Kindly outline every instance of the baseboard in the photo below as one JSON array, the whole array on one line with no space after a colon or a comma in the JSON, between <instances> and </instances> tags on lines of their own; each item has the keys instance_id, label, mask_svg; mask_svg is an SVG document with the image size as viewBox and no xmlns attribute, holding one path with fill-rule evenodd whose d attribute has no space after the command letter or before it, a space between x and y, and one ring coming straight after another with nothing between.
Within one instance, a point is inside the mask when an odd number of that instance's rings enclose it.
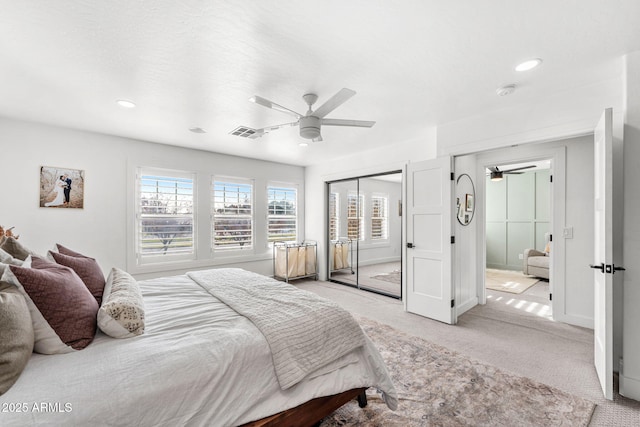
<instances>
[{"instance_id":1,"label":"baseboard","mask_svg":"<svg viewBox=\"0 0 640 427\"><path fill-rule=\"evenodd\" d=\"M640 381L632 378L626 377L621 373L619 376L619 394L625 397L636 400L640 400Z\"/></svg>"},{"instance_id":2,"label":"baseboard","mask_svg":"<svg viewBox=\"0 0 640 427\"><path fill-rule=\"evenodd\" d=\"M553 320L572 325L577 326L583 327L589 329L594 329L594 319L585 317L572 315L562 314L557 314L554 312L553 316Z\"/></svg>"}]
</instances>

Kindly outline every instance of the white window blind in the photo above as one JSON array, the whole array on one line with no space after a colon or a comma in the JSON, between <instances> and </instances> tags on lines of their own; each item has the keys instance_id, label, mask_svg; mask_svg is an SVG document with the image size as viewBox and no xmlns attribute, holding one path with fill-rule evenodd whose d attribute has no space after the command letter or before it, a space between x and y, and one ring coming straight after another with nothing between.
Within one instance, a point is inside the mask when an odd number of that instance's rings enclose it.
<instances>
[{"instance_id":1,"label":"white window blind","mask_svg":"<svg viewBox=\"0 0 640 427\"><path fill-rule=\"evenodd\" d=\"M388 198L384 196L372 196L371 201L371 240L384 240L388 238Z\"/></svg>"},{"instance_id":2,"label":"white window blind","mask_svg":"<svg viewBox=\"0 0 640 427\"><path fill-rule=\"evenodd\" d=\"M329 199L329 236L330 240L337 240L339 233L339 194L331 192Z\"/></svg>"},{"instance_id":3,"label":"white window blind","mask_svg":"<svg viewBox=\"0 0 640 427\"><path fill-rule=\"evenodd\" d=\"M364 240L364 218L363 214L364 196L353 193L349 193L347 200L347 235L348 238L354 240Z\"/></svg>"},{"instance_id":4,"label":"white window blind","mask_svg":"<svg viewBox=\"0 0 640 427\"><path fill-rule=\"evenodd\" d=\"M267 186L267 197L268 205L267 209L268 231L268 242L281 241L295 241L297 238L297 189L293 188L274 186Z\"/></svg>"},{"instance_id":5,"label":"white window blind","mask_svg":"<svg viewBox=\"0 0 640 427\"><path fill-rule=\"evenodd\" d=\"M137 238L137 249L139 262L155 257L170 257L190 255L194 255L194 179L187 174L181 175L175 175L165 172L158 174L152 172L140 171L138 175Z\"/></svg>"},{"instance_id":6,"label":"white window blind","mask_svg":"<svg viewBox=\"0 0 640 427\"><path fill-rule=\"evenodd\" d=\"M253 185L250 181L229 180L221 178L214 178L212 196L212 243L214 250L252 249L253 245Z\"/></svg>"}]
</instances>

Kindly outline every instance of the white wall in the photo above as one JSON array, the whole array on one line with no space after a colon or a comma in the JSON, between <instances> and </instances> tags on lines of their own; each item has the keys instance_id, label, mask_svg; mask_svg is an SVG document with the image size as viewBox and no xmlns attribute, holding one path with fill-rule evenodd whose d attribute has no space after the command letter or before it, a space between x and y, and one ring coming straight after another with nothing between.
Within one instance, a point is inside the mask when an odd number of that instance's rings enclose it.
<instances>
[{"instance_id":1,"label":"white wall","mask_svg":"<svg viewBox=\"0 0 640 427\"><path fill-rule=\"evenodd\" d=\"M255 178L256 204L266 203L265 187L268 180L298 183L300 208L299 239L304 238L304 168L279 164L98 134L4 119L0 119L0 150L3 160L0 169L0 180L6 183L1 194L0 209L0 225L15 226L21 242L36 251L45 254L56 242L96 258L106 273L112 266L135 271L130 260L133 249L131 207L134 192L131 177L136 166L168 168L196 172L201 183L209 179L212 174L240 177ZM39 169L43 165L85 170L85 209L39 208ZM249 263L237 259L222 261L230 265L238 266L264 274L272 275L271 253L265 246L256 250ZM139 278L180 273L190 269L220 264L208 259L209 253L201 253L199 261L183 268L153 272L147 269ZM199 227L198 236L201 240L210 236L207 227ZM265 222L264 215L256 215L256 229ZM209 216L206 207L198 211L199 215Z\"/></svg>"},{"instance_id":2,"label":"white wall","mask_svg":"<svg viewBox=\"0 0 640 427\"><path fill-rule=\"evenodd\" d=\"M326 281L327 273L326 243L327 229L327 210L325 205L326 195L326 182L336 180L399 170L403 170L408 162L430 159L435 157L436 147L436 134L435 129L431 129L429 136L424 139L395 144L382 148L365 151L355 156L349 156L336 160L307 167L305 171L305 188L307 196L305 207L306 238L318 241L318 261L320 270L320 278Z\"/></svg>"}]
</instances>

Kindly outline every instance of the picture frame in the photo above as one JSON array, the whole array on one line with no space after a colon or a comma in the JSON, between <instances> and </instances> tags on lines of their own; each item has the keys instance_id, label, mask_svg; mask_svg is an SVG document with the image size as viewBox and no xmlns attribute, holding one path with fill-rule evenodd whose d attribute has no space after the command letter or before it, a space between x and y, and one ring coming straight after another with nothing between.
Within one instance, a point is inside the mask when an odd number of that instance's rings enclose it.
<instances>
[{"instance_id":1,"label":"picture frame","mask_svg":"<svg viewBox=\"0 0 640 427\"><path fill-rule=\"evenodd\" d=\"M60 167L40 166L40 195L39 206L45 208L53 208L84 209L84 196L85 174L84 170Z\"/></svg>"},{"instance_id":2,"label":"picture frame","mask_svg":"<svg viewBox=\"0 0 640 427\"><path fill-rule=\"evenodd\" d=\"M465 201L465 211L470 212L472 212L474 208L474 200L473 195L469 194L466 194Z\"/></svg>"}]
</instances>

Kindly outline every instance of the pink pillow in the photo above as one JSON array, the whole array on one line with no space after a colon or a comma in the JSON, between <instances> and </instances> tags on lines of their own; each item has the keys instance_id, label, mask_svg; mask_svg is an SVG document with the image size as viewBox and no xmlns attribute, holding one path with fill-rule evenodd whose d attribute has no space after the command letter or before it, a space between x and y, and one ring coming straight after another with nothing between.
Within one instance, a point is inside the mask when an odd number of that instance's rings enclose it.
<instances>
[{"instance_id":1,"label":"pink pillow","mask_svg":"<svg viewBox=\"0 0 640 427\"><path fill-rule=\"evenodd\" d=\"M32 257L32 268L25 268L11 265L9 269L19 283L17 285L29 298L27 302L31 301L35 306L53 332L61 341L61 346L55 345L41 345L51 341L51 331L36 328L35 351L47 354L62 353L70 351L83 349L91 343L96 333L98 305L95 299L75 272L70 268L47 261L37 257Z\"/></svg>"},{"instance_id":2,"label":"pink pillow","mask_svg":"<svg viewBox=\"0 0 640 427\"><path fill-rule=\"evenodd\" d=\"M59 253L70 256L75 257L82 257L86 258L86 256L77 252L71 250L59 244L56 244Z\"/></svg>"},{"instance_id":3,"label":"pink pillow","mask_svg":"<svg viewBox=\"0 0 640 427\"><path fill-rule=\"evenodd\" d=\"M50 256L54 259L56 263L70 268L75 271L80 278L94 297L100 306L105 285L105 279L102 270L95 259L81 255L76 256L72 255L67 255L63 253L49 252ZM62 246L58 245L59 249Z\"/></svg>"}]
</instances>

